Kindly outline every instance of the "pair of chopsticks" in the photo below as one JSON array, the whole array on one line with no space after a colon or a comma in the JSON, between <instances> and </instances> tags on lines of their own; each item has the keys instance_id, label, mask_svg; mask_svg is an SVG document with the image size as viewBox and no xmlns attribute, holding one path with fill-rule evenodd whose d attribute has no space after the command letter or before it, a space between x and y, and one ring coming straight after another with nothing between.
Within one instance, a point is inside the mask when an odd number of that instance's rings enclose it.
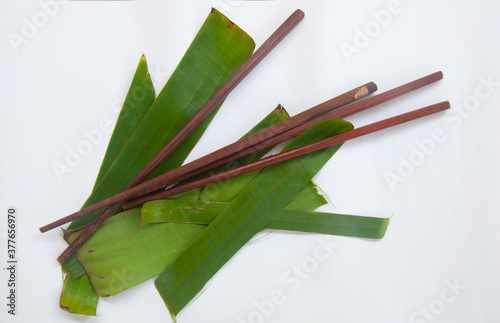
<instances>
[{"instance_id":1,"label":"pair of chopsticks","mask_svg":"<svg viewBox=\"0 0 500 323\"><path fill-rule=\"evenodd\" d=\"M230 79L200 110L200 115L196 114L186 125L134 179L122 192L43 227L39 229L44 232L100 209L106 207L83 231L77 239L57 259L61 264L84 243L92 234L123 202L125 210L155 199L163 198L267 166L312 152L354 138L441 111L450 108L449 102L443 102L355 129L334 137L278 154L219 173L164 190L164 188L229 162L295 137L314 124L323 120L334 118L342 118L376 105L435 82L443 78L442 72L438 72L364 100L345 106L375 91L377 86L371 82L350 91L259 132L218 150L201 158L141 184L152 172L182 141L229 93L253 68L304 16L299 9L262 45L248 61L254 61L245 67L246 62L236 73L240 76ZM246 70L240 73L242 67Z\"/></svg>"},{"instance_id":2,"label":"pair of chopsticks","mask_svg":"<svg viewBox=\"0 0 500 323\"><path fill-rule=\"evenodd\" d=\"M376 85L372 82L366 84L332 99L248 137L244 138L217 151L207 155L136 187L137 193L130 191L110 198L122 203L123 209L126 210L137 207L149 201L165 198L232 177L284 161L352 139L377 131L448 109L450 106L449 102L443 102L364 126L336 136L311 144L288 151L274 155L209 176L163 190L166 187L214 168L296 137L310 127L324 120L338 118L343 118L387 101L435 82L443 78L442 72L437 72L377 95L343 107L341 103L347 100L354 100L362 94L367 94L376 90ZM269 138L248 147L247 141L253 142L253 138ZM234 153L226 157L220 158L223 152L233 151ZM324 111L329 106L332 111L324 114L318 114L319 111ZM87 212L92 212L100 208L97 202L96 209L92 209ZM161 189L161 191L151 194L147 194ZM110 203L103 200L102 205Z\"/></svg>"}]
</instances>

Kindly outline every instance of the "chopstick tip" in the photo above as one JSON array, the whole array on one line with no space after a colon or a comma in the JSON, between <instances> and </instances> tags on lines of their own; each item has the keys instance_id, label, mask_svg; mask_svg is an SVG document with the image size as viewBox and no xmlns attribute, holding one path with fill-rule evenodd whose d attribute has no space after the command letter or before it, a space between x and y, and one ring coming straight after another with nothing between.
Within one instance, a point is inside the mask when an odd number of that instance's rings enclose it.
<instances>
[{"instance_id":1,"label":"chopstick tip","mask_svg":"<svg viewBox=\"0 0 500 323\"><path fill-rule=\"evenodd\" d=\"M295 16L298 18L300 18L300 19L304 18L305 14L301 9L296 9L293 14Z\"/></svg>"},{"instance_id":2,"label":"chopstick tip","mask_svg":"<svg viewBox=\"0 0 500 323\"><path fill-rule=\"evenodd\" d=\"M373 82L368 82L366 86L370 94L371 93L376 92L378 89L377 85Z\"/></svg>"},{"instance_id":3,"label":"chopstick tip","mask_svg":"<svg viewBox=\"0 0 500 323\"><path fill-rule=\"evenodd\" d=\"M376 91L377 89L377 85L373 82L369 82L371 83L368 83L363 86L355 93L354 98L356 100L366 96Z\"/></svg>"},{"instance_id":4,"label":"chopstick tip","mask_svg":"<svg viewBox=\"0 0 500 323\"><path fill-rule=\"evenodd\" d=\"M451 104L450 101L443 101L429 106L423 109L427 109L430 111L435 111L431 113L435 113L447 110L451 108Z\"/></svg>"}]
</instances>

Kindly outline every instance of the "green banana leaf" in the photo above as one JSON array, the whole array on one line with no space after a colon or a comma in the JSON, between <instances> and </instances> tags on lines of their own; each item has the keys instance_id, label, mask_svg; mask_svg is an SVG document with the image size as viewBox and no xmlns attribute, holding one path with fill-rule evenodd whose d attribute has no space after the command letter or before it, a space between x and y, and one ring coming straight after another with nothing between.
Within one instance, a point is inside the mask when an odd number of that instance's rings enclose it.
<instances>
[{"instance_id":1,"label":"green banana leaf","mask_svg":"<svg viewBox=\"0 0 500 323\"><path fill-rule=\"evenodd\" d=\"M63 265L62 263L62 268L63 272L67 273L69 277L70 280L74 280L81 276L85 274L85 270L84 269L81 265L76 256L73 256L68 259ZM69 231L67 230L63 230L63 232Z\"/></svg>"},{"instance_id":2,"label":"green banana leaf","mask_svg":"<svg viewBox=\"0 0 500 323\"><path fill-rule=\"evenodd\" d=\"M99 185L104 175L109 169L118 156L121 151L131 137L146 113L153 103L155 99L155 93L151 78L149 74L144 54L141 58L132 81L132 83L125 100L119 115L109 143L100 169L96 180L94 188Z\"/></svg>"},{"instance_id":3,"label":"green banana leaf","mask_svg":"<svg viewBox=\"0 0 500 323\"><path fill-rule=\"evenodd\" d=\"M71 279L70 275L67 275L64 282L63 292L60 299L60 307L74 313L89 315L95 315L99 297L95 292L87 275L82 275L75 279Z\"/></svg>"},{"instance_id":4,"label":"green banana leaf","mask_svg":"<svg viewBox=\"0 0 500 323\"><path fill-rule=\"evenodd\" d=\"M306 210L311 211L319 207L328 203L325 195L317 185L311 180L299 193L299 194L292 199L284 208L293 209Z\"/></svg>"},{"instance_id":5,"label":"green banana leaf","mask_svg":"<svg viewBox=\"0 0 500 323\"><path fill-rule=\"evenodd\" d=\"M141 60L127 97L93 190L84 207L119 192L152 157L182 126L204 103L250 56L254 48L254 42L248 35L217 11L213 9L161 93L151 106L150 102L154 99L154 91L149 91L151 82L147 69L145 60ZM79 279L84 272L74 254L62 268L66 271L71 270L65 282L61 298L61 306L72 312L90 315L95 315L97 302L93 288L87 279ZM194 146L216 112L215 110L176 150L157 170L156 174L179 167ZM70 224L69 228L74 229L90 222L98 213L94 213ZM145 97L135 97L142 92Z\"/></svg>"},{"instance_id":6,"label":"green banana leaf","mask_svg":"<svg viewBox=\"0 0 500 323\"><path fill-rule=\"evenodd\" d=\"M340 144L319 151L268 167L263 171L240 193L236 199L215 218L167 268L155 281L156 287L168 308L170 312L174 317L190 302L209 280L231 257L272 219L273 214L282 209L306 185L340 147ZM351 124L340 119L322 121L307 130L284 148L287 150L340 133L353 129Z\"/></svg>"},{"instance_id":7,"label":"green banana leaf","mask_svg":"<svg viewBox=\"0 0 500 323\"><path fill-rule=\"evenodd\" d=\"M96 184L101 181L103 175L109 168L116 157L143 117L145 113L155 99L154 91L144 56L142 56L137 67L131 84L115 127L96 181ZM64 283L60 301L60 306L70 312L88 315L95 315L98 301L98 296L95 292L85 271L78 260L76 255L72 255L62 266L62 270L67 273Z\"/></svg>"},{"instance_id":8,"label":"green banana leaf","mask_svg":"<svg viewBox=\"0 0 500 323\"><path fill-rule=\"evenodd\" d=\"M158 225L151 225L141 228L141 211L139 207L118 214L106 220L88 241L77 251L78 257L85 268L88 276L97 294L102 297L111 296L138 284L161 273L174 258L198 235L202 232L205 226L192 224L165 223ZM71 241L78 236L79 230L66 236L67 241Z\"/></svg>"},{"instance_id":9,"label":"green banana leaf","mask_svg":"<svg viewBox=\"0 0 500 323\"><path fill-rule=\"evenodd\" d=\"M376 239L381 239L385 235L390 219L386 218L369 217L339 214L316 212L304 210L283 208L274 213L271 219L264 227L268 229L276 229L292 231L308 232ZM146 203L142 208L142 217L141 226L145 226L153 223L187 223L208 225L226 208L231 204L224 202L217 202L182 200L160 200Z\"/></svg>"}]
</instances>

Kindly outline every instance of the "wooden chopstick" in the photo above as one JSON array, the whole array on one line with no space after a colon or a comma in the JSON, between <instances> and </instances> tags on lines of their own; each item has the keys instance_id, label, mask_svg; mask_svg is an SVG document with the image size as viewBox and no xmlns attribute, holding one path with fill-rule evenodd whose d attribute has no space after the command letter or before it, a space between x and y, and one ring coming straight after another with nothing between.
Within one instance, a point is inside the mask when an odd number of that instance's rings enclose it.
<instances>
[{"instance_id":1,"label":"wooden chopstick","mask_svg":"<svg viewBox=\"0 0 500 323\"><path fill-rule=\"evenodd\" d=\"M203 106L183 127L167 144L134 178L123 190L129 189L146 180L153 172L183 141L190 134L228 95L268 54L304 17L304 12L298 9L253 53L250 57L208 101ZM58 258L59 263L64 262L82 245L105 220L108 217L113 214L120 204L118 203L108 207L93 220L78 237Z\"/></svg>"},{"instance_id":2,"label":"wooden chopstick","mask_svg":"<svg viewBox=\"0 0 500 323\"><path fill-rule=\"evenodd\" d=\"M442 111L450 108L450 103L447 101L416 110L364 126L320 141L264 158L241 166L174 187L149 195L138 198L124 203L124 209L130 209L141 205L147 202L168 197L223 180L272 165L322 149L368 134L410 121Z\"/></svg>"}]
</instances>

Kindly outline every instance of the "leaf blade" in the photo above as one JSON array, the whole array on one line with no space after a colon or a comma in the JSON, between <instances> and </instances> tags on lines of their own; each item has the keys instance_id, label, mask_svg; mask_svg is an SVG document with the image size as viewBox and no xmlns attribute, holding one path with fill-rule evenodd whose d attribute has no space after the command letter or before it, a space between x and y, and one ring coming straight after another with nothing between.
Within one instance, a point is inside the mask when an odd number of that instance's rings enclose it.
<instances>
[{"instance_id":1,"label":"leaf blade","mask_svg":"<svg viewBox=\"0 0 500 323\"><path fill-rule=\"evenodd\" d=\"M142 56L137 66L129 89L109 143L94 186L93 195L96 185L102 181L103 174L109 169L123 147L154 100L154 91L145 58ZM66 309L71 312L89 315L95 315L99 298L94 289L83 267L75 255L72 255L62 266L63 272L67 273L63 287L60 300L60 307ZM135 113L130 113L131 108L135 109ZM136 97L137 93L142 93L141 97Z\"/></svg>"},{"instance_id":2,"label":"leaf blade","mask_svg":"<svg viewBox=\"0 0 500 323\"><path fill-rule=\"evenodd\" d=\"M83 275L73 280L71 280L69 275L67 275L64 282L64 285L60 300L60 307L69 311L69 312L87 315L96 315L96 313L98 298L97 294L89 292L89 286L91 287L90 281L87 275Z\"/></svg>"},{"instance_id":3,"label":"leaf blade","mask_svg":"<svg viewBox=\"0 0 500 323\"><path fill-rule=\"evenodd\" d=\"M119 115L108 145L107 150L98 174L95 185L96 187L101 181L103 176L109 169L138 126L144 116L155 100L155 93L151 78L149 74L146 60L144 55L141 57L128 92Z\"/></svg>"},{"instance_id":4,"label":"leaf blade","mask_svg":"<svg viewBox=\"0 0 500 323\"><path fill-rule=\"evenodd\" d=\"M376 239L380 239L384 236L391 218L383 218L309 211L305 210L283 208L272 215L271 219L264 227L268 229L273 229L344 236ZM175 200L160 200L146 203L142 209L142 220L141 225L145 226L152 223L188 223L209 225L230 203L226 202Z\"/></svg>"},{"instance_id":5,"label":"leaf blade","mask_svg":"<svg viewBox=\"0 0 500 323\"><path fill-rule=\"evenodd\" d=\"M273 212L282 208L304 187L338 149L340 144L332 147L290 160L267 168L200 234L193 241L155 281L156 287L172 315L176 315L185 307L212 276L222 267L224 263L269 222ZM339 119L319 123L303 133L288 145L285 150L291 149L333 134L342 132L352 129L352 125ZM281 169L282 173L278 174Z\"/></svg>"}]
</instances>

